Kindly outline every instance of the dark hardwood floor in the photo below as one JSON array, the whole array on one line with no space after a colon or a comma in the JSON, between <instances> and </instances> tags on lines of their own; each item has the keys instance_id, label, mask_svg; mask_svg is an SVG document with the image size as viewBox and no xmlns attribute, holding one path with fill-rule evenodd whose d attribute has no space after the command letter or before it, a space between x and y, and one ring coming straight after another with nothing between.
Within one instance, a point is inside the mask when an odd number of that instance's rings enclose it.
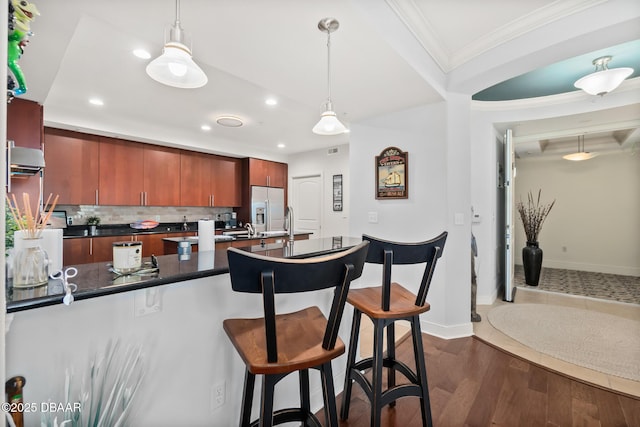
<instances>
[{"instance_id":1,"label":"dark hardwood floor","mask_svg":"<svg viewBox=\"0 0 640 427\"><path fill-rule=\"evenodd\" d=\"M446 340L423 334L433 418L435 427L482 426L598 426L605 427L640 426L640 399L634 398L585 384L510 355L473 337ZM385 407L383 414L383 426L390 427L422 426L417 397L401 398L394 408ZM339 423L343 427L369 427L369 403L357 383L353 389L349 419ZM405 339L399 346L397 351L403 361L413 367L411 340ZM341 394L337 403L340 408Z\"/></svg>"}]
</instances>

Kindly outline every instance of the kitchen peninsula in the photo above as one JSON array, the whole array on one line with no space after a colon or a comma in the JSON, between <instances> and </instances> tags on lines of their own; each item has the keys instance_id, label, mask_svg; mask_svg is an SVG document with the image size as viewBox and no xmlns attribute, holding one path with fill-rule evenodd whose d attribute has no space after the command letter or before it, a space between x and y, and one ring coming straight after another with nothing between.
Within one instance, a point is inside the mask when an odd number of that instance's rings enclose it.
<instances>
[{"instance_id":1,"label":"kitchen peninsula","mask_svg":"<svg viewBox=\"0 0 640 427\"><path fill-rule=\"evenodd\" d=\"M199 253L195 251L189 256L167 255L157 257L158 273L119 275L111 271L109 263L101 262L77 265L78 275L72 279L78 288L73 294L75 300L80 300L157 286L228 273L226 247ZM291 242L283 238L267 243L261 238L244 239L238 248L249 252L282 258L303 258L323 255L347 249L359 243L360 239L344 237L338 237L308 240L308 233L298 234L306 239ZM7 296L7 313L60 304L65 293L60 280L50 279L48 285L37 288L18 289L10 287ZM144 268L151 267L151 261L145 259Z\"/></svg>"},{"instance_id":2,"label":"kitchen peninsula","mask_svg":"<svg viewBox=\"0 0 640 427\"><path fill-rule=\"evenodd\" d=\"M71 397L75 399L82 380L88 380L89 365L101 357L108 342L119 342L123 354L127 348L135 346L142 348L145 375L135 399L135 408L129 420L130 425L150 426L179 425L236 425L241 403L244 366L222 329L223 319L234 317L258 317L262 315L262 295L232 292L225 250L192 253L190 259L181 261L179 254L158 256L159 273L157 277L143 277L138 281L117 281L104 262L78 266L78 275L71 281L78 284L74 303L63 305L61 293L25 300L9 300L6 338L7 376L22 375L27 379L24 395L24 402L65 402L65 371L72 373L70 380ZM318 256L346 249L360 243L360 238L336 237L247 246L243 250L278 257L303 257ZM284 312L296 311L311 301L325 312L331 306L333 292L326 290L309 294L282 295L278 297L278 309ZM223 384L225 399L223 406L213 409L211 393L213 384ZM321 406L321 388L312 373L311 394L313 407ZM190 406L187 410L176 406L176 390L188 391ZM296 396L298 384L281 383L283 395ZM25 425L39 425L39 413L25 413ZM348 322L343 322L341 337L348 342ZM342 372L342 358L336 361L335 372ZM350 319L350 313L345 313L344 319Z\"/></svg>"}]
</instances>

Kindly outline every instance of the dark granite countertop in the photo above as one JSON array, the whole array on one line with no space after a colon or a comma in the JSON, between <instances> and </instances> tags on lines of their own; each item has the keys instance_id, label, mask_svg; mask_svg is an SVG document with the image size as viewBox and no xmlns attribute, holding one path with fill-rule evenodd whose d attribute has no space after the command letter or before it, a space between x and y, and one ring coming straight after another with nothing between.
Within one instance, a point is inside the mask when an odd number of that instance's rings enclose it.
<instances>
[{"instance_id":1,"label":"dark granite countertop","mask_svg":"<svg viewBox=\"0 0 640 427\"><path fill-rule=\"evenodd\" d=\"M77 285L78 289L73 294L75 301L184 281L205 277L228 273L228 264L226 250L195 252L188 256L172 255L157 256L159 272L150 276L141 276L131 275L119 277L109 270L110 264L106 262L77 265L78 275L68 281ZM285 258L303 258L323 255L347 249L360 243L361 238L342 237L302 240L261 245L247 246L239 249L274 257ZM7 282L7 313L15 312L52 305L61 304L64 293L62 281L50 279L48 285L37 288L21 289L13 288L10 281ZM145 258L142 263L149 264L151 259Z\"/></svg>"},{"instance_id":2,"label":"dark granite countertop","mask_svg":"<svg viewBox=\"0 0 640 427\"><path fill-rule=\"evenodd\" d=\"M69 226L63 230L63 238L86 238L97 237L120 236L147 234L182 233L186 232L195 233L198 229L198 222L187 222L187 230L183 230L183 223L162 223L152 229L143 229L145 230L131 228L128 224L116 224L102 225L98 226L96 234L92 235L88 234L88 226L84 225L77 225ZM216 228L217 231L244 230L241 228Z\"/></svg>"}]
</instances>

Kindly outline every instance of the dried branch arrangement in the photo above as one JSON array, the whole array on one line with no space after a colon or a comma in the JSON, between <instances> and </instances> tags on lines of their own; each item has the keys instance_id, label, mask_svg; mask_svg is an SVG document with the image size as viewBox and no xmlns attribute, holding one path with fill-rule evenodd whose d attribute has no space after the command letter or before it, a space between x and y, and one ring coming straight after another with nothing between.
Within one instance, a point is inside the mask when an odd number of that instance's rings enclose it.
<instances>
[{"instance_id":1,"label":"dried branch arrangement","mask_svg":"<svg viewBox=\"0 0 640 427\"><path fill-rule=\"evenodd\" d=\"M527 238L527 242L537 242L540 231L545 220L555 203L555 200L549 204L543 205L540 204L541 190L539 190L537 199L535 201L530 190L528 194L528 200L526 205L520 200L517 204L517 208L523 223L525 233Z\"/></svg>"},{"instance_id":2,"label":"dried branch arrangement","mask_svg":"<svg viewBox=\"0 0 640 427\"><path fill-rule=\"evenodd\" d=\"M59 195L56 195L48 211L44 211L38 203L34 213L30 201L29 193L23 193L23 208L21 212L14 193L11 201L7 195L5 195L12 217L17 224L20 230L25 231L28 238L39 238L46 226L54 210L58 200ZM48 206L53 194L50 194L45 204Z\"/></svg>"}]
</instances>

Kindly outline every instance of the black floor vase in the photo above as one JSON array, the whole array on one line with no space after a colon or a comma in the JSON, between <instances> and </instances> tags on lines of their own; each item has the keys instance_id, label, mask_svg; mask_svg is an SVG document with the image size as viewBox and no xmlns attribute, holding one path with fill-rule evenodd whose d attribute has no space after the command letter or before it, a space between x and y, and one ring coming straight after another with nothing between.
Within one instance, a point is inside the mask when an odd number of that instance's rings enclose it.
<instances>
[{"instance_id":1,"label":"black floor vase","mask_svg":"<svg viewBox=\"0 0 640 427\"><path fill-rule=\"evenodd\" d=\"M539 282L543 256L543 251L539 247L537 242L527 242L527 244L522 251L523 265L525 276L525 284L533 286L537 286Z\"/></svg>"}]
</instances>

